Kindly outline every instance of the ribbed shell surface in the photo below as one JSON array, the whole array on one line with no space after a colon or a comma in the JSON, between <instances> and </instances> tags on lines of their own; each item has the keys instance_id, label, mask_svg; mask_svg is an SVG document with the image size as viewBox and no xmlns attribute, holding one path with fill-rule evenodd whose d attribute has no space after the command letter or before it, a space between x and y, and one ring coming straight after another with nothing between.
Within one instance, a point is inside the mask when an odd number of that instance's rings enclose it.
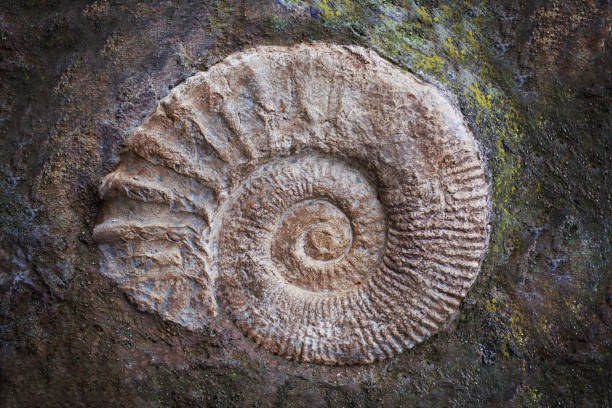
<instances>
[{"instance_id":1,"label":"ribbed shell surface","mask_svg":"<svg viewBox=\"0 0 612 408\"><path fill-rule=\"evenodd\" d=\"M101 190L106 202L101 223L93 230L102 250L102 272L120 285L140 307L195 330L205 326L222 310L221 316L229 316L246 335L270 351L300 361L334 364L368 363L391 356L426 339L455 313L478 273L487 245L488 193L483 161L460 112L435 88L362 48L315 43L288 47L260 47L236 54L185 81L162 100L143 124L128 134L120 166L105 178Z\"/></svg>"}]
</instances>

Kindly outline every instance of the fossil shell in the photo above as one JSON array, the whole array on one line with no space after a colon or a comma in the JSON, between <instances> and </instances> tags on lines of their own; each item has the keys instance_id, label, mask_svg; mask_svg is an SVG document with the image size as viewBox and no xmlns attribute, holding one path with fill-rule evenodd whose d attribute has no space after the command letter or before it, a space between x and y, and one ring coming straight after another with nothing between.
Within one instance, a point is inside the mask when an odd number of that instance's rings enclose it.
<instances>
[{"instance_id":1,"label":"fossil shell","mask_svg":"<svg viewBox=\"0 0 612 408\"><path fill-rule=\"evenodd\" d=\"M456 311L479 270L487 243L488 189L478 149L458 110L435 88L360 47L310 44L290 47L260 47L231 56L215 66L186 80L166 97L140 127L129 133L119 167L105 178L101 189L106 201L103 220L93 231L103 253L102 272L118 283L143 308L193 329L205 326L223 309L246 335L274 353L302 361L336 364L367 363L391 356L429 337Z\"/></svg>"}]
</instances>

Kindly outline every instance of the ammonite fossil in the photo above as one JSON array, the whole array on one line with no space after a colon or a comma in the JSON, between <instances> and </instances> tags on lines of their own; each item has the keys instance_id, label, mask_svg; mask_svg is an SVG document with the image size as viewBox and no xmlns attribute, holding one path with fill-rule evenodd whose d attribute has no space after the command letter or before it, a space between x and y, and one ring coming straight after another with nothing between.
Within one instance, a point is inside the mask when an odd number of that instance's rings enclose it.
<instances>
[{"instance_id":1,"label":"ammonite fossil","mask_svg":"<svg viewBox=\"0 0 612 408\"><path fill-rule=\"evenodd\" d=\"M101 189L106 201L103 220L93 231L103 253L103 273L118 283L139 306L192 329L204 327L222 310L246 335L270 351L300 361L334 364L368 363L394 355L431 335L456 311L479 270L487 243L488 189L478 149L458 110L436 89L361 47L314 44L287 47L260 47L231 56L206 71L189 78L160 103L143 124L128 135L120 166L105 178Z\"/></svg>"}]
</instances>

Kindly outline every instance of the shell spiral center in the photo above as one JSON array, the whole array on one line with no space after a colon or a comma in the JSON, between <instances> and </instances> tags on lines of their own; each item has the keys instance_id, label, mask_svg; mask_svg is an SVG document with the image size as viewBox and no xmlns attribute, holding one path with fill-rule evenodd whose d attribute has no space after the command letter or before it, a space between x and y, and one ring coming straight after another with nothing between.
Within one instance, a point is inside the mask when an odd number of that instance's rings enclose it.
<instances>
[{"instance_id":1,"label":"shell spiral center","mask_svg":"<svg viewBox=\"0 0 612 408\"><path fill-rule=\"evenodd\" d=\"M241 188L233 200L233 205L224 221L219 251L221 260L231 260L230 270L234 269L236 260L243 265L246 274L258 269L261 275L252 278L259 279L263 276L279 285L287 285L312 292L333 292L353 289L368 278L380 260L386 237L386 223L383 208L376 198L376 191L359 171L339 160L315 155L281 160L266 165L254 173ZM225 253L226 248L235 248L242 247L244 251ZM257 257L252 257L255 250Z\"/></svg>"},{"instance_id":2,"label":"shell spiral center","mask_svg":"<svg viewBox=\"0 0 612 408\"><path fill-rule=\"evenodd\" d=\"M303 257L305 261L336 261L343 256L350 247L352 239L352 234L350 223L342 211L327 201L321 200L306 200L295 205L284 218L277 239L282 240L299 236L293 251L296 255Z\"/></svg>"},{"instance_id":3,"label":"shell spiral center","mask_svg":"<svg viewBox=\"0 0 612 408\"><path fill-rule=\"evenodd\" d=\"M352 240L352 233L348 219L339 210L323 201L308 204L314 208L305 211L311 212L318 211L312 216L318 216L315 221L305 232L302 236L302 247L306 255L315 260L324 261L336 260L345 254L349 248Z\"/></svg>"}]
</instances>

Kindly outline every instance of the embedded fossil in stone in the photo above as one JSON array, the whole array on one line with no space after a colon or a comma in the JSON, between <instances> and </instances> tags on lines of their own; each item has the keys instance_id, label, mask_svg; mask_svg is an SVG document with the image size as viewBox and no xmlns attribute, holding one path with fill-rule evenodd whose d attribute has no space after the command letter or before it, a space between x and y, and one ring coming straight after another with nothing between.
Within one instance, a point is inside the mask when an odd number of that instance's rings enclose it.
<instances>
[{"instance_id":1,"label":"embedded fossil in stone","mask_svg":"<svg viewBox=\"0 0 612 408\"><path fill-rule=\"evenodd\" d=\"M270 351L296 360L332 364L368 363L394 355L431 335L456 311L478 273L487 245L488 192L483 165L475 142L457 109L436 89L361 47L310 44L290 47L260 47L231 56L215 66L186 80L159 104L143 124L128 135L120 166L105 178L101 190L106 202L102 222L93 230L103 255L102 272L120 285L140 307L193 329L204 327L222 310L246 335Z\"/></svg>"}]
</instances>

